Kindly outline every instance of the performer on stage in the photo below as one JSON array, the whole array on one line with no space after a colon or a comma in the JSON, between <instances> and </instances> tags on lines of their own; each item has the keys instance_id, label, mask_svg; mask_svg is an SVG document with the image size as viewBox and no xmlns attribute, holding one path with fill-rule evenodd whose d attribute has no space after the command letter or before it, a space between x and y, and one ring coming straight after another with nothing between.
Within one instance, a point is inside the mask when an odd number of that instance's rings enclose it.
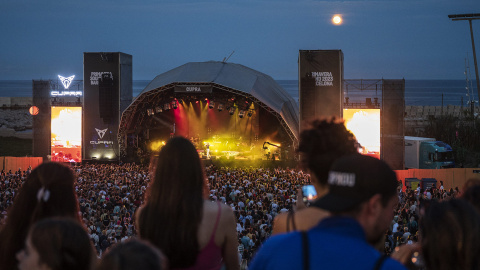
<instances>
[{"instance_id":1,"label":"performer on stage","mask_svg":"<svg viewBox=\"0 0 480 270\"><path fill-rule=\"evenodd\" d=\"M208 142L205 144L205 145L207 157L207 159L210 159L210 151L209 146L210 146Z\"/></svg>"}]
</instances>

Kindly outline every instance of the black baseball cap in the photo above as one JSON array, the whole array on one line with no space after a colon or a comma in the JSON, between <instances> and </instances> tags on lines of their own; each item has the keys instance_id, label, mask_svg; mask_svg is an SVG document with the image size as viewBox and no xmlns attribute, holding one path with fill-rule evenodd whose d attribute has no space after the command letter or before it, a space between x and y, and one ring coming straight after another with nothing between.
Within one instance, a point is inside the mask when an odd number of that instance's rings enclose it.
<instances>
[{"instance_id":1,"label":"black baseball cap","mask_svg":"<svg viewBox=\"0 0 480 270\"><path fill-rule=\"evenodd\" d=\"M339 158L333 164L329 172L328 182L329 188L329 192L325 195L314 202L313 206L318 207L333 212L341 212L350 210L359 204L369 199L376 194L380 194L383 196L391 196L396 194L398 184L395 172L383 161L373 157L359 154L354 154Z\"/></svg>"}]
</instances>

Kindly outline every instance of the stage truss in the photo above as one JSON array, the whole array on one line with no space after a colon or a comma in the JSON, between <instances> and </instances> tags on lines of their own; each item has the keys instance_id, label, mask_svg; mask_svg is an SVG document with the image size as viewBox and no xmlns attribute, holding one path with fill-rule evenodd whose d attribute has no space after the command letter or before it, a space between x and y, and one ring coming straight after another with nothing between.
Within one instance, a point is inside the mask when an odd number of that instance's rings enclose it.
<instances>
[{"instance_id":1,"label":"stage truss","mask_svg":"<svg viewBox=\"0 0 480 270\"><path fill-rule=\"evenodd\" d=\"M185 82L174 82L144 93L137 97L127 109L122 113L118 134L118 139L120 146L120 156L126 156L127 140L127 135L133 133L137 134L143 130L148 123L147 122L150 117L147 113L147 109L152 109L159 105L158 101L165 100L169 100L178 96L194 96L196 95L200 97L209 96L227 96L232 94L236 97L243 97L274 116L291 141L294 148L298 147L298 140L293 129L299 127L290 127L283 118L281 114L276 111L254 96L250 94L234 89L215 83L196 82L194 83L189 82L188 85L193 86L203 86L208 85L215 89L222 91L216 94L212 93L208 94L192 94L178 93L170 92L178 85L185 85Z\"/></svg>"}]
</instances>

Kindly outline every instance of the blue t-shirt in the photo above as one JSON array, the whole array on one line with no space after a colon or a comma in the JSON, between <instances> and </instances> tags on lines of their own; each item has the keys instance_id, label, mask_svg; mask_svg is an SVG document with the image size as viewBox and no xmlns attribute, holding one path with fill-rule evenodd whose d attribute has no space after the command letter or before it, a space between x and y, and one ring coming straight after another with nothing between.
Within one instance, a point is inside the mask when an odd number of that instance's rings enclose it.
<instances>
[{"instance_id":1,"label":"blue t-shirt","mask_svg":"<svg viewBox=\"0 0 480 270\"><path fill-rule=\"evenodd\" d=\"M330 217L325 219L315 227L308 231L310 269L334 270L343 269L358 269L373 270L377 261L381 257L380 253L367 243L364 231L355 219L344 217ZM303 269L303 255L302 238L300 232L293 232L272 237L266 241L255 256L249 268L250 270L267 269ZM381 269L406 270L404 266L391 258L387 258L383 263Z\"/></svg>"}]
</instances>

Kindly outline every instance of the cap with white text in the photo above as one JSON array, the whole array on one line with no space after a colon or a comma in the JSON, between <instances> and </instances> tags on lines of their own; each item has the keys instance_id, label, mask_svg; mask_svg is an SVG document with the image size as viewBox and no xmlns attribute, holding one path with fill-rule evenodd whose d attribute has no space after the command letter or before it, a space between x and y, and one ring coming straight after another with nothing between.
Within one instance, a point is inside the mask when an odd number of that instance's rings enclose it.
<instances>
[{"instance_id":1,"label":"cap with white text","mask_svg":"<svg viewBox=\"0 0 480 270\"><path fill-rule=\"evenodd\" d=\"M395 172L383 161L373 157L357 154L342 157L336 160L333 164L330 170L328 179L329 191L326 195L314 202L313 206L318 207L333 212L342 212L350 210L361 203L369 199L376 194L389 197L396 194L398 182Z\"/></svg>"}]
</instances>

